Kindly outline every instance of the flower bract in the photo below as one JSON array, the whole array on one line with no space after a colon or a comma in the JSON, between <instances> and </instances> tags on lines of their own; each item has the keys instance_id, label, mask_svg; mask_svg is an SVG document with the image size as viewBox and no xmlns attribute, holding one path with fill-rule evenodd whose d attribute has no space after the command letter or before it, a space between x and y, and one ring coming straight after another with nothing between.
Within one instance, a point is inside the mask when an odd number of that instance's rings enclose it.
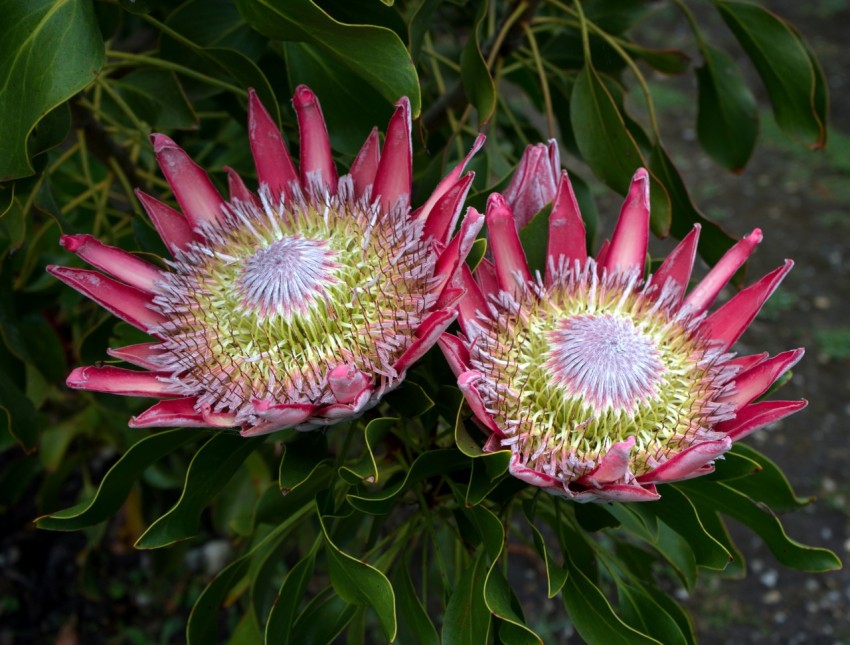
<instances>
[{"instance_id":1,"label":"flower bract","mask_svg":"<svg viewBox=\"0 0 850 645\"><path fill-rule=\"evenodd\" d=\"M294 165L281 133L252 90L248 97L248 133L260 187L253 193L236 173L228 168L229 199L223 198L205 172L173 141L160 133L152 136L155 155L179 205L179 211L137 190L137 195L172 256L161 267L86 235L64 235L62 244L98 270L53 266L48 271L119 317L152 336L152 342L107 350L110 356L143 369L137 370L111 365L76 368L66 380L71 388L162 399L130 422L135 427L184 426L240 427L243 435L257 435L288 427L304 430L354 417L378 402L383 394L400 384L410 366L430 348L456 316L455 304L462 291L452 285L484 219L476 213L458 220L473 173L461 174L469 156L441 181L431 196L415 211L410 204L412 174L411 117L408 99L399 100L383 141L373 129L346 175L338 176L319 102L311 90L301 85L292 98L300 132L299 166ZM470 156L484 141L479 137Z\"/></svg>"},{"instance_id":2,"label":"flower bract","mask_svg":"<svg viewBox=\"0 0 850 645\"><path fill-rule=\"evenodd\" d=\"M656 484L692 478L713 471L713 462L730 449L733 442L805 406L806 401L763 401L757 400L804 354L801 348L770 357L766 354L737 357L732 348L792 266L791 260L743 290L714 311L710 311L721 290L747 259L763 235L757 229L734 245L697 285L688 290L700 229L697 224L651 276L645 273L649 222L649 176L643 168L636 173L611 238L594 258L588 256L583 222L567 173L561 173L549 218L547 258L544 274L532 275L520 243L512 201L495 192L488 199L485 217L493 262L484 258L473 273L466 269L456 279L466 292L459 305L460 335L444 334L439 341L478 424L488 433L484 451L510 450L510 473L526 482L578 501L645 501L659 498Z\"/></svg>"}]
</instances>

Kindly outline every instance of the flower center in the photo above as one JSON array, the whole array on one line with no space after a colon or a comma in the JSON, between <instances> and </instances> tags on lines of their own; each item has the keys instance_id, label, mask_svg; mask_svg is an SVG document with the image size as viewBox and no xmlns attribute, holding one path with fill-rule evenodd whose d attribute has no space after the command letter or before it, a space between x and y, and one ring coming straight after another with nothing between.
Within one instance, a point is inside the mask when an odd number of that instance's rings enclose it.
<instances>
[{"instance_id":1,"label":"flower center","mask_svg":"<svg viewBox=\"0 0 850 645\"><path fill-rule=\"evenodd\" d=\"M550 332L552 348L547 366L552 370L556 381L562 384L572 396L581 396L598 410L611 409L625 412L655 395L657 386L665 370L652 340L638 330L630 320L607 315L569 317L560 322L560 328Z\"/></svg>"},{"instance_id":2,"label":"flower center","mask_svg":"<svg viewBox=\"0 0 850 645\"><path fill-rule=\"evenodd\" d=\"M335 281L331 272L335 266L332 261L336 254L328 249L326 244L320 241L291 236L282 238L259 250L246 260L238 284L244 307L257 313L261 318L266 319L279 315L288 316L292 311L304 312L315 299L324 292L324 288Z\"/></svg>"}]
</instances>

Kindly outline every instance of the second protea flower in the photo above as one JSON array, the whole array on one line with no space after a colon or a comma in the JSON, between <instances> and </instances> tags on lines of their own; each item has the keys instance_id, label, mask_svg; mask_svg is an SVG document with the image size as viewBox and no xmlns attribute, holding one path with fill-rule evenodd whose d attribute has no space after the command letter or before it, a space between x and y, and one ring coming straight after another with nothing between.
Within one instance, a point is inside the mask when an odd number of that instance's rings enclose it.
<instances>
[{"instance_id":1,"label":"second protea flower","mask_svg":"<svg viewBox=\"0 0 850 645\"><path fill-rule=\"evenodd\" d=\"M451 284L484 220L477 213L464 219L456 236L451 240L472 176L461 176L466 159L448 175L420 208L411 212L411 117L408 99L401 99L389 124L383 146L373 129L346 176L338 177L323 116L315 95L302 85L292 98L300 131L300 168L296 169L279 130L253 92L248 94L249 139L260 184L256 195L228 168L230 200L223 199L202 169L166 135L152 136L156 157L183 214L139 191L139 198L173 256L165 270L86 235L63 236L62 245L111 277L92 270L53 266L49 271L111 312L154 337L153 342L108 350L111 355L145 371L106 366L76 368L66 380L72 388L164 399L132 420L134 427L177 426L242 427L242 435L256 435L287 427L306 429L352 417L378 402L382 394L398 385L413 362L423 355L456 317L455 304L461 291Z\"/></svg>"},{"instance_id":2,"label":"second protea flower","mask_svg":"<svg viewBox=\"0 0 850 645\"><path fill-rule=\"evenodd\" d=\"M700 230L696 225L653 275L645 275L649 220L649 177L642 168L635 176L610 242L605 242L595 259L587 256L584 226L566 172L561 176L550 216L546 275L531 275L517 232L510 202L497 193L490 196L485 215L493 261L482 260L474 277L467 269L458 278L467 292L459 306L462 335L443 334L440 343L477 421L490 434L484 451L511 450L510 472L524 481L578 501L645 501L659 498L655 484L690 478L713 471L713 461L728 451L734 441L805 406L805 401L755 401L804 354L802 348L768 358L767 354L736 357L731 348L793 265L790 260L709 314L719 292L744 263L762 236L758 229L736 244L694 288L687 292Z\"/></svg>"}]
</instances>

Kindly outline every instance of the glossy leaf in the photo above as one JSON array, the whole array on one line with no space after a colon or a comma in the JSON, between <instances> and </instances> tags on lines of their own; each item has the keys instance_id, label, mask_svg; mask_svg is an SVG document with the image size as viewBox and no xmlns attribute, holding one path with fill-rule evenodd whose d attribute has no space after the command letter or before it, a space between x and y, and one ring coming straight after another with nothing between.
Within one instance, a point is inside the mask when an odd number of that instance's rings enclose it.
<instances>
[{"instance_id":1,"label":"glossy leaf","mask_svg":"<svg viewBox=\"0 0 850 645\"><path fill-rule=\"evenodd\" d=\"M380 92L385 99L394 104L403 95L410 99L413 118L418 117L421 107L421 98L417 75L407 50L396 34L387 28L368 25L350 25L338 22L310 0L237 0L237 5L242 15L256 30L270 37L286 41L305 42L324 49L333 55L339 64L349 69Z\"/></svg>"},{"instance_id":2,"label":"glossy leaf","mask_svg":"<svg viewBox=\"0 0 850 645\"><path fill-rule=\"evenodd\" d=\"M543 640L525 624L525 620L518 608L518 602L500 569L498 562L494 562L488 573L484 589L484 597L486 605L494 615L512 625L510 643L543 644ZM505 630L500 629L500 635Z\"/></svg>"},{"instance_id":3,"label":"glossy leaf","mask_svg":"<svg viewBox=\"0 0 850 645\"><path fill-rule=\"evenodd\" d=\"M551 212L551 203L534 216L519 233L520 240L531 272L539 271L542 276L546 268L549 225L549 219Z\"/></svg>"},{"instance_id":4,"label":"glossy leaf","mask_svg":"<svg viewBox=\"0 0 850 645\"><path fill-rule=\"evenodd\" d=\"M524 515L532 531L533 542L535 549L544 562L547 574L547 594L549 598L555 597L561 590L566 582L568 573L566 568L562 565L557 564L554 560L551 549L547 547L547 541L533 521L533 506L527 503L523 505Z\"/></svg>"},{"instance_id":5,"label":"glossy leaf","mask_svg":"<svg viewBox=\"0 0 850 645\"><path fill-rule=\"evenodd\" d=\"M680 175L664 149L656 145L652 150L650 161L650 168L655 176L663 183L670 197L673 210L673 218L671 222L671 234L679 239L688 234L697 222L702 226L699 243L699 254L711 266L717 263L722 256L735 242L729 234L699 211L693 203Z\"/></svg>"},{"instance_id":6,"label":"glossy leaf","mask_svg":"<svg viewBox=\"0 0 850 645\"><path fill-rule=\"evenodd\" d=\"M304 610L298 617L292 631L292 643L332 643L361 608L348 603L335 593L333 588L326 588L312 599Z\"/></svg>"},{"instance_id":7,"label":"glossy leaf","mask_svg":"<svg viewBox=\"0 0 850 645\"><path fill-rule=\"evenodd\" d=\"M265 642L271 645L284 645L294 642L291 637L297 611L307 590L307 586L313 574L315 563L315 551L312 552L299 561L287 574L279 589L276 600L269 614L265 629Z\"/></svg>"},{"instance_id":8,"label":"glossy leaf","mask_svg":"<svg viewBox=\"0 0 850 645\"><path fill-rule=\"evenodd\" d=\"M30 453L35 451L38 444L40 422L35 408L22 390L0 369L0 428L5 428L9 434L25 452Z\"/></svg>"},{"instance_id":9,"label":"glossy leaf","mask_svg":"<svg viewBox=\"0 0 850 645\"><path fill-rule=\"evenodd\" d=\"M0 158L0 181L27 176L34 172L27 148L28 140L42 117L88 85L98 73L104 63L104 47L95 17L92 3L87 0L31 0L27 2L5 3L0 29L0 60L5 61L0 74L0 139L3 143L3 154Z\"/></svg>"},{"instance_id":10,"label":"glossy leaf","mask_svg":"<svg viewBox=\"0 0 850 645\"><path fill-rule=\"evenodd\" d=\"M791 137L812 148L822 148L826 142L826 106L824 100L826 89L810 58L808 49L799 35L784 21L766 9L756 4L723 0L714 2L721 15L752 61L766 87L777 122L782 130Z\"/></svg>"},{"instance_id":11,"label":"glossy leaf","mask_svg":"<svg viewBox=\"0 0 850 645\"><path fill-rule=\"evenodd\" d=\"M94 525L107 519L116 513L125 501L133 485L138 481L145 469L172 452L206 434L202 430L179 429L160 432L149 436L132 445L104 476L93 499L62 511L38 518L36 522L39 527L54 530L77 530Z\"/></svg>"},{"instance_id":12,"label":"glossy leaf","mask_svg":"<svg viewBox=\"0 0 850 645\"><path fill-rule=\"evenodd\" d=\"M281 494L285 495L290 493L300 485L310 480L316 470L324 464L329 463L327 441L326 434L319 432L297 434L293 440L282 444L283 454L279 463L278 483Z\"/></svg>"},{"instance_id":13,"label":"glossy leaf","mask_svg":"<svg viewBox=\"0 0 850 645\"><path fill-rule=\"evenodd\" d=\"M758 464L760 470L747 477L743 477L727 483L730 487L762 503L779 512L795 510L809 505L814 498L800 498L794 492L787 478L778 466L768 458L753 448L745 444L736 444L734 449L737 454Z\"/></svg>"},{"instance_id":14,"label":"glossy leaf","mask_svg":"<svg viewBox=\"0 0 850 645\"><path fill-rule=\"evenodd\" d=\"M460 58L461 74L464 90L469 101L476 108L480 123L486 123L490 120L496 105L496 88L492 77L481 52L479 34L482 22L487 15L489 0L484 0L479 3L475 19L471 26L470 33Z\"/></svg>"},{"instance_id":15,"label":"glossy leaf","mask_svg":"<svg viewBox=\"0 0 850 645\"><path fill-rule=\"evenodd\" d=\"M454 448L430 451L420 454L410 466L402 479L380 491L366 494L348 495L347 500L354 508L365 513L380 515L388 513L392 510L398 498L407 490L425 479L435 475L452 472L467 465L469 459Z\"/></svg>"},{"instance_id":16,"label":"glossy leaf","mask_svg":"<svg viewBox=\"0 0 850 645\"><path fill-rule=\"evenodd\" d=\"M841 563L835 554L826 549L806 546L788 537L777 517L762 504L722 483L706 481L702 482L694 481L677 484L693 499L733 518L747 526L761 537L777 559L786 566L804 571L831 571L841 567Z\"/></svg>"},{"instance_id":17,"label":"glossy leaf","mask_svg":"<svg viewBox=\"0 0 850 645\"><path fill-rule=\"evenodd\" d=\"M229 481L233 474L243 463L248 456L263 441L265 437L247 438L226 432L218 432L200 448L190 463L181 497L173 507L150 526L137 541L135 546L142 549L159 548L194 536L198 529L201 513L210 501Z\"/></svg>"},{"instance_id":18,"label":"glossy leaf","mask_svg":"<svg viewBox=\"0 0 850 645\"><path fill-rule=\"evenodd\" d=\"M475 506L481 503L489 494L504 478L507 472L511 453L505 449L497 452L485 454L473 459L470 476L465 498L465 503L469 506Z\"/></svg>"},{"instance_id":19,"label":"glossy leaf","mask_svg":"<svg viewBox=\"0 0 850 645\"><path fill-rule=\"evenodd\" d=\"M344 466L339 469L340 476L353 486L363 480L371 483L378 483L380 475L374 453L374 448L383 436L393 428L398 420L390 417L381 417L370 421L363 432L366 445L366 452L358 463L352 466Z\"/></svg>"},{"instance_id":20,"label":"glossy leaf","mask_svg":"<svg viewBox=\"0 0 850 645\"><path fill-rule=\"evenodd\" d=\"M627 126L625 115L611 91L595 69L587 63L576 78L570 101L570 115L572 130L582 157L597 177L613 189L623 195L627 193L631 179L638 168L646 165L634 135ZM671 223L671 201L664 183L654 176L654 171L650 165L651 228L655 234L662 237L668 234Z\"/></svg>"},{"instance_id":21,"label":"glossy leaf","mask_svg":"<svg viewBox=\"0 0 850 645\"><path fill-rule=\"evenodd\" d=\"M629 584L620 579L615 577L620 605L624 620L638 630L666 645L686 645L694 641L688 638L674 618L654 599L663 593L656 590L650 592L638 586Z\"/></svg>"},{"instance_id":22,"label":"glossy leaf","mask_svg":"<svg viewBox=\"0 0 850 645\"><path fill-rule=\"evenodd\" d=\"M588 643L657 643L661 642L630 627L617 616L604 594L583 572L572 563L572 559L568 558L570 566L562 594L569 616L581 638Z\"/></svg>"},{"instance_id":23,"label":"glossy leaf","mask_svg":"<svg viewBox=\"0 0 850 645\"><path fill-rule=\"evenodd\" d=\"M416 592L410 574L410 561L408 557L397 569L395 591L397 596L399 619L399 627L403 634L399 636L400 642L406 642L403 638L413 639L424 645L439 645L440 641L437 631L422 602Z\"/></svg>"},{"instance_id":24,"label":"glossy leaf","mask_svg":"<svg viewBox=\"0 0 850 645\"><path fill-rule=\"evenodd\" d=\"M488 568L484 560L486 556L482 550L475 560L459 577L447 604L441 633L443 645L466 645L470 643L489 643L491 615L484 601L484 587Z\"/></svg>"},{"instance_id":25,"label":"glossy leaf","mask_svg":"<svg viewBox=\"0 0 850 645\"><path fill-rule=\"evenodd\" d=\"M369 606L375 611L387 640L392 642L395 638L397 629L396 608L396 600L392 585L384 574L374 567L353 557L339 549L330 538L324 519L320 514L319 519L328 547L326 552L332 585L341 598L350 603Z\"/></svg>"},{"instance_id":26,"label":"glossy leaf","mask_svg":"<svg viewBox=\"0 0 850 645\"><path fill-rule=\"evenodd\" d=\"M754 150L758 134L758 112L755 100L733 58L722 50L707 45L701 49L704 63L696 72L698 83L698 101L697 132L701 146L716 161L733 172L741 171L749 160Z\"/></svg>"},{"instance_id":27,"label":"glossy leaf","mask_svg":"<svg viewBox=\"0 0 850 645\"><path fill-rule=\"evenodd\" d=\"M398 412L400 416L407 418L415 418L420 416L429 410L434 407L434 402L421 386L408 378L406 378L404 382L397 388L385 396L383 400L388 403Z\"/></svg>"},{"instance_id":28,"label":"glossy leaf","mask_svg":"<svg viewBox=\"0 0 850 645\"><path fill-rule=\"evenodd\" d=\"M634 505L635 510L639 513L655 516L680 535L687 542L695 557L698 565L717 570L725 569L732 555L703 527L695 508L688 498L673 487L664 487L661 498L654 504Z\"/></svg>"}]
</instances>

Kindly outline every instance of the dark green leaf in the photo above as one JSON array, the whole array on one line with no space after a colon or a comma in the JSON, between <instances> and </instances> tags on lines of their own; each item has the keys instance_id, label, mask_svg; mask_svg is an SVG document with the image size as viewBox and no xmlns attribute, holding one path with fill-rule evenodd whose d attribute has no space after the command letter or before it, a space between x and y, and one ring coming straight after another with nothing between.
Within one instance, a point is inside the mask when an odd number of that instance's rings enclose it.
<instances>
[{"instance_id":1,"label":"dark green leaf","mask_svg":"<svg viewBox=\"0 0 850 645\"><path fill-rule=\"evenodd\" d=\"M709 479L716 481L726 481L751 475L762 469L759 463L745 456L737 451L738 445L734 445L732 450L723 455L723 458L715 461L715 471L705 476Z\"/></svg>"},{"instance_id":2,"label":"dark green leaf","mask_svg":"<svg viewBox=\"0 0 850 645\"><path fill-rule=\"evenodd\" d=\"M542 645L542 639L527 626L519 608L517 600L501 571L498 562L492 563L485 582L484 593L485 603L490 611L497 617L514 627L509 629L511 643L538 643ZM500 628L500 633L504 632Z\"/></svg>"},{"instance_id":3,"label":"dark green leaf","mask_svg":"<svg viewBox=\"0 0 850 645\"><path fill-rule=\"evenodd\" d=\"M132 445L104 476L93 499L56 513L38 518L36 522L39 527L54 530L77 530L94 525L109 518L116 513L128 496L133 485L141 476L144 470L165 456L205 434L202 430L177 429L157 433L144 438Z\"/></svg>"},{"instance_id":4,"label":"dark green leaf","mask_svg":"<svg viewBox=\"0 0 850 645\"><path fill-rule=\"evenodd\" d=\"M140 69L129 74L115 84L115 89L133 110L137 117L158 129L173 128L191 128L197 125L198 120L174 72L152 69ZM104 101L108 100L108 95L104 95Z\"/></svg>"},{"instance_id":5,"label":"dark green leaf","mask_svg":"<svg viewBox=\"0 0 850 645\"><path fill-rule=\"evenodd\" d=\"M400 642L416 642L425 645L439 645L440 639L435 627L420 599L417 595L409 572L410 568L410 561L408 557L397 569L397 578L395 588L397 596L399 617L399 627L402 632L400 636Z\"/></svg>"},{"instance_id":6,"label":"dark green leaf","mask_svg":"<svg viewBox=\"0 0 850 645\"><path fill-rule=\"evenodd\" d=\"M686 72L690 65L690 58L680 50L658 50L645 48L632 42L623 42L623 47L628 51L644 61L650 66L659 71L666 74L680 74Z\"/></svg>"},{"instance_id":7,"label":"dark green leaf","mask_svg":"<svg viewBox=\"0 0 850 645\"><path fill-rule=\"evenodd\" d=\"M469 101L477 111L480 124L488 122L492 115L496 104L496 90L494 82L486 63L482 55L479 39L479 33L482 22L487 15L489 0L484 0L478 4L478 10L467 41L460 58L461 74L464 90Z\"/></svg>"},{"instance_id":8,"label":"dark green leaf","mask_svg":"<svg viewBox=\"0 0 850 645\"><path fill-rule=\"evenodd\" d=\"M366 453L358 463L350 467L344 466L339 469L340 476L352 485L364 480L370 483L378 483L380 475L374 453L374 448L383 436L393 428L398 421L396 418L383 417L370 420L363 433L366 445Z\"/></svg>"},{"instance_id":9,"label":"dark green leaf","mask_svg":"<svg viewBox=\"0 0 850 645\"><path fill-rule=\"evenodd\" d=\"M486 556L482 551L471 565L459 577L447 605L441 633L444 645L465 645L473 643L489 643L491 615L484 601L484 587L488 568L484 560Z\"/></svg>"},{"instance_id":10,"label":"dark green leaf","mask_svg":"<svg viewBox=\"0 0 850 645\"><path fill-rule=\"evenodd\" d=\"M328 547L327 554L329 569L332 585L342 599L353 604L370 606L376 613L387 640L391 642L395 639L397 628L395 595L391 584L384 574L373 566L361 561L342 551L332 542L323 518L320 513L319 518Z\"/></svg>"},{"instance_id":11,"label":"dark green leaf","mask_svg":"<svg viewBox=\"0 0 850 645\"><path fill-rule=\"evenodd\" d=\"M748 445L739 443L734 446L734 453L758 464L760 470L747 477L738 478L733 481L727 482L730 487L761 503L766 504L774 510L781 512L794 510L806 506L812 502L813 498L801 498L796 496L790 484L781 469L771 460Z\"/></svg>"},{"instance_id":12,"label":"dark green leaf","mask_svg":"<svg viewBox=\"0 0 850 645\"><path fill-rule=\"evenodd\" d=\"M731 554L703 527L698 514L690 500L675 488L667 486L663 489L661 499L652 504L635 505L637 512L655 516L685 539L695 556L698 565L713 569L720 570L725 569L731 558Z\"/></svg>"},{"instance_id":13,"label":"dark green leaf","mask_svg":"<svg viewBox=\"0 0 850 645\"><path fill-rule=\"evenodd\" d=\"M487 496L502 480L508 469L511 453L507 450L501 450L497 452L485 454L473 459L469 482L466 493L465 502L468 506L475 506L481 503Z\"/></svg>"},{"instance_id":14,"label":"dark green leaf","mask_svg":"<svg viewBox=\"0 0 850 645\"><path fill-rule=\"evenodd\" d=\"M660 642L635 630L626 624L616 615L604 594L580 569L573 566L570 558L568 558L571 564L563 592L564 602L571 620L580 636L588 643L658 643Z\"/></svg>"},{"instance_id":15,"label":"dark green leaf","mask_svg":"<svg viewBox=\"0 0 850 645\"><path fill-rule=\"evenodd\" d=\"M667 645L686 645L692 641L686 637L679 625L655 599L661 592L654 590L648 591L640 587L631 585L619 578L615 577L623 619L633 627Z\"/></svg>"},{"instance_id":16,"label":"dark green leaf","mask_svg":"<svg viewBox=\"0 0 850 645\"><path fill-rule=\"evenodd\" d=\"M588 64L578 74L573 89L570 106L570 116L573 134L582 157L597 177L613 189L623 195L627 193L631 179L638 168L646 165L634 136L627 126L625 116L612 92L593 67ZM662 237L668 234L671 223L671 201L665 186L654 174L654 170L650 167L651 228L656 235Z\"/></svg>"},{"instance_id":17,"label":"dark green leaf","mask_svg":"<svg viewBox=\"0 0 850 645\"><path fill-rule=\"evenodd\" d=\"M0 428L6 428L9 433L25 452L30 453L36 449L39 439L39 430L40 422L35 408L22 390L0 368Z\"/></svg>"},{"instance_id":18,"label":"dark green leaf","mask_svg":"<svg viewBox=\"0 0 850 645\"><path fill-rule=\"evenodd\" d=\"M664 184L670 197L674 216L671 222L671 234L680 239L689 233L694 224L698 223L702 226L699 243L699 253L710 266L714 266L728 249L734 244L735 240L718 225L704 216L694 205L678 172L664 149L656 145L651 152L650 167L655 177Z\"/></svg>"},{"instance_id":19,"label":"dark green leaf","mask_svg":"<svg viewBox=\"0 0 850 645\"><path fill-rule=\"evenodd\" d=\"M313 573L315 562L315 551L311 551L290 570L280 587L276 600L268 617L265 629L265 642L271 645L285 645L292 642L291 636L297 610L306 592L308 583Z\"/></svg>"},{"instance_id":20,"label":"dark green leaf","mask_svg":"<svg viewBox=\"0 0 850 645\"><path fill-rule=\"evenodd\" d=\"M702 481L682 482L678 484L690 497L735 519L749 527L760 536L771 551L781 563L789 567L805 571L826 571L835 570L841 567L841 563L835 554L826 549L806 546L789 538L775 514L762 504L720 482Z\"/></svg>"},{"instance_id":21,"label":"dark green leaf","mask_svg":"<svg viewBox=\"0 0 850 645\"><path fill-rule=\"evenodd\" d=\"M159 548L196 535L201 514L209 502L229 481L233 474L243 463L248 456L266 438L262 437L246 438L227 432L219 432L203 445L195 455L190 463L181 497L173 507L150 526L137 541L135 545L139 549Z\"/></svg>"},{"instance_id":22,"label":"dark green leaf","mask_svg":"<svg viewBox=\"0 0 850 645\"><path fill-rule=\"evenodd\" d=\"M293 628L291 641L295 643L333 643L335 639L352 619L358 610L358 606L347 603L335 593L333 588L326 588L311 600L305 609L298 617Z\"/></svg>"},{"instance_id":23,"label":"dark green leaf","mask_svg":"<svg viewBox=\"0 0 850 645\"><path fill-rule=\"evenodd\" d=\"M0 23L0 87L0 139L3 143L3 154L0 158L0 181L26 176L33 173L27 148L27 141L36 125L44 116L92 82L104 63L104 47L94 15L93 4L88 0L31 0L27 2L4 3L3 17Z\"/></svg>"},{"instance_id":24,"label":"dark green leaf","mask_svg":"<svg viewBox=\"0 0 850 645\"><path fill-rule=\"evenodd\" d=\"M483 258L485 254L487 246L487 240L484 238L479 238L474 241L470 251L466 258L466 262L471 271L473 272Z\"/></svg>"},{"instance_id":25,"label":"dark green leaf","mask_svg":"<svg viewBox=\"0 0 850 645\"><path fill-rule=\"evenodd\" d=\"M237 5L242 15L255 29L268 36L286 41L306 42L333 54L339 64L349 69L380 92L385 99L393 103L404 95L410 99L413 118L418 117L421 107L421 98L417 74L407 50L402 42L394 32L386 28L368 25L347 25L335 20L310 0L237 0Z\"/></svg>"},{"instance_id":26,"label":"dark green leaf","mask_svg":"<svg viewBox=\"0 0 850 645\"><path fill-rule=\"evenodd\" d=\"M568 573L565 567L557 564L554 560L551 550L547 545L547 541L533 520L533 507L529 504L524 504L523 507L525 516L528 523L532 530L533 541L536 551L544 561L547 574L547 594L549 598L555 597L561 590L565 584Z\"/></svg>"},{"instance_id":27,"label":"dark green leaf","mask_svg":"<svg viewBox=\"0 0 850 645\"><path fill-rule=\"evenodd\" d=\"M826 142L826 87L820 83L820 79L806 46L799 35L784 21L774 14L758 5L745 2L719 1L714 2L723 18L753 62L768 92L777 122L782 130L791 137L812 148L822 148Z\"/></svg>"},{"instance_id":28,"label":"dark green leaf","mask_svg":"<svg viewBox=\"0 0 850 645\"><path fill-rule=\"evenodd\" d=\"M542 276L546 269L549 226L549 219L551 212L551 203L534 216L519 233L520 241L526 256L529 268L532 272L539 271Z\"/></svg>"},{"instance_id":29,"label":"dark green leaf","mask_svg":"<svg viewBox=\"0 0 850 645\"><path fill-rule=\"evenodd\" d=\"M758 135L758 112L755 100L733 58L721 50L707 45L701 49L704 60L704 65L697 69L698 97L697 132L701 146L716 161L733 172L741 171L752 155Z\"/></svg>"},{"instance_id":30,"label":"dark green leaf","mask_svg":"<svg viewBox=\"0 0 850 645\"><path fill-rule=\"evenodd\" d=\"M296 435L294 440L282 444L283 454L279 463L279 470L278 481L281 494L286 495L302 484L310 480L316 470L324 464L329 463L327 441L326 435L322 432L310 432Z\"/></svg>"},{"instance_id":31,"label":"dark green leaf","mask_svg":"<svg viewBox=\"0 0 850 645\"><path fill-rule=\"evenodd\" d=\"M402 417L411 418L418 417L434 407L434 402L428 395L422 387L408 378L397 388L385 396L384 401L390 404Z\"/></svg>"},{"instance_id":32,"label":"dark green leaf","mask_svg":"<svg viewBox=\"0 0 850 645\"><path fill-rule=\"evenodd\" d=\"M402 479L380 491L373 493L346 496L348 501L354 508L366 513L380 515L385 514L391 511L397 499L409 488L425 479L438 474L448 473L468 465L468 458L455 449L443 449L430 451L420 454L407 471Z\"/></svg>"}]
</instances>

